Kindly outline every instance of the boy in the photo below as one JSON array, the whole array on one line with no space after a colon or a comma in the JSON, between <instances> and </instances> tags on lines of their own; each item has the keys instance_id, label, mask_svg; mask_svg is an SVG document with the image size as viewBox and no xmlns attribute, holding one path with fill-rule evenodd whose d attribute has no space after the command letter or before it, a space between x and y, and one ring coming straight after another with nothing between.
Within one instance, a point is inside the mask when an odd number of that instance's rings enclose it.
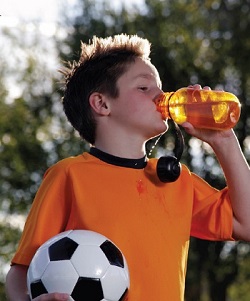
<instances>
[{"instance_id":1,"label":"boy","mask_svg":"<svg viewBox=\"0 0 250 301\"><path fill-rule=\"evenodd\" d=\"M84 153L76 157L62 160L49 169L37 194L27 221L17 252L12 261L12 265L7 277L6 288L9 301L28 300L26 289L26 272L33 255L39 246L52 236L67 229L89 229L100 233L111 239L123 252L127 260L130 272L131 285L126 301L155 301L161 300L182 301L184 297L184 287L187 255L190 235L205 239L216 240L250 239L250 184L250 172L233 131L212 131L195 129L189 122L182 125L188 133L205 141L211 145L224 171L228 186L221 191L217 191L183 166L179 179L172 183L162 183L156 175L156 159L147 160L145 152L146 141L165 132L169 127L157 110L153 99L162 92L159 74L149 60L150 46L149 41L136 36L119 35L103 39L95 37L90 45L83 44L80 60L64 72L66 81L63 102L65 112L73 127L80 133L81 137L93 145L89 153ZM68 295L56 293L40 296L35 300L68 300ZM237 161L237 169L233 166ZM201 89L197 84L194 88Z\"/></svg>"}]
</instances>

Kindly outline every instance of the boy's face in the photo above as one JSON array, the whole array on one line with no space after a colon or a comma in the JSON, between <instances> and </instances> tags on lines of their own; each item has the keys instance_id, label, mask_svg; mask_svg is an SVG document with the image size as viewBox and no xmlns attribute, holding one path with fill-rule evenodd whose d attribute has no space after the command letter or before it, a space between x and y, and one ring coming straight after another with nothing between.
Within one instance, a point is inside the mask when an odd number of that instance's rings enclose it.
<instances>
[{"instance_id":1,"label":"boy's face","mask_svg":"<svg viewBox=\"0 0 250 301\"><path fill-rule=\"evenodd\" d=\"M166 131L168 127L166 122L162 118L161 114L157 110L153 99L162 92L161 87L161 82L156 68L148 61L137 58L135 62L130 65L127 70L117 81L117 85L119 92L119 96L111 102L111 115L116 126L126 134L139 139L147 140L160 134Z\"/></svg>"}]
</instances>

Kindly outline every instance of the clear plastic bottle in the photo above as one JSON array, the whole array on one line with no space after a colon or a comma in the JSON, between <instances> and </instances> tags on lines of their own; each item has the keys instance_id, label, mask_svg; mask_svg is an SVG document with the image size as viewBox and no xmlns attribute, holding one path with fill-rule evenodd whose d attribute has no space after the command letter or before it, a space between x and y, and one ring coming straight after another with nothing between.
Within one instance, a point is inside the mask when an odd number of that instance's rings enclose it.
<instances>
[{"instance_id":1,"label":"clear plastic bottle","mask_svg":"<svg viewBox=\"0 0 250 301\"><path fill-rule=\"evenodd\" d=\"M162 93L155 101L158 110L162 115L164 119L170 118L174 120L176 123L181 124L185 122L189 122L194 126L198 128L202 128L218 130L225 130L234 127L238 121L240 116L241 106L237 97L231 93L222 91L204 90L191 88L182 88L174 92L170 92Z\"/></svg>"}]
</instances>

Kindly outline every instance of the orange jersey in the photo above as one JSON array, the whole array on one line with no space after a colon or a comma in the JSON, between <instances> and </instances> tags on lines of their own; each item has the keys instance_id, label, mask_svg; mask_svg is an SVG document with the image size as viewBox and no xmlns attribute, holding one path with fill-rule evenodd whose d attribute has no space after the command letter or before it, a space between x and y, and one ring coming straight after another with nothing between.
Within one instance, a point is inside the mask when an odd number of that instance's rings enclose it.
<instances>
[{"instance_id":1,"label":"orange jersey","mask_svg":"<svg viewBox=\"0 0 250 301\"><path fill-rule=\"evenodd\" d=\"M88 153L65 159L57 163L47 171L31 208L18 249L12 261L13 264L29 265L32 258L38 247L51 237L63 231L71 229L88 229L101 233L110 239L121 249L127 260L129 268L131 282L127 301L139 301L168 300L179 301L184 300L184 289L187 257L190 235L209 240L232 240L232 211L227 190L218 191L183 166L180 178L175 183L163 183L158 180L155 172L157 159L150 159L145 168L133 168L110 164L103 161Z\"/></svg>"}]
</instances>

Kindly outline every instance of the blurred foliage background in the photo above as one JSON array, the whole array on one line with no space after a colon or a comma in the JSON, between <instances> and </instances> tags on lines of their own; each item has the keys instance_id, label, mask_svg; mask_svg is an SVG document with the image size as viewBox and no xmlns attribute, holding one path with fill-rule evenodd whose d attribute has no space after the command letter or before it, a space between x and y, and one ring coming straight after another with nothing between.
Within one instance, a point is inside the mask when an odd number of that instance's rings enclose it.
<instances>
[{"instance_id":1,"label":"blurred foliage background","mask_svg":"<svg viewBox=\"0 0 250 301\"><path fill-rule=\"evenodd\" d=\"M250 160L250 36L250 0L165 0L146 0L142 6L116 7L109 1L101 0L79 0L76 4L61 7L61 20L54 29L53 36L48 39L41 31L38 24L23 24L12 29L3 26L0 30L5 42L1 45L0 68L0 228L0 300L5 300L4 289L5 276L10 260L16 249L22 226L44 172L52 164L61 159L87 150L89 146L79 139L64 117L60 101L61 96L60 77L57 71L64 61L78 60L80 40L87 42L95 35L103 37L119 33L136 34L149 39L152 44L152 61L159 70L165 91L174 91L181 87L196 83L209 86L213 89L223 89L237 95L242 105L241 119L235 128L236 133L243 151L248 161ZM243 242L210 242L191 238L191 245L189 255L185 297L186 301L250 301L250 244ZM211 149L207 144L185 134L186 147L182 160L192 170L204 178L215 187L222 188L225 184L223 174ZM172 152L174 143L171 132L161 139L154 150L153 157ZM149 151L156 141L150 141L147 146ZM236 169L238 162L232 162Z\"/></svg>"}]
</instances>

